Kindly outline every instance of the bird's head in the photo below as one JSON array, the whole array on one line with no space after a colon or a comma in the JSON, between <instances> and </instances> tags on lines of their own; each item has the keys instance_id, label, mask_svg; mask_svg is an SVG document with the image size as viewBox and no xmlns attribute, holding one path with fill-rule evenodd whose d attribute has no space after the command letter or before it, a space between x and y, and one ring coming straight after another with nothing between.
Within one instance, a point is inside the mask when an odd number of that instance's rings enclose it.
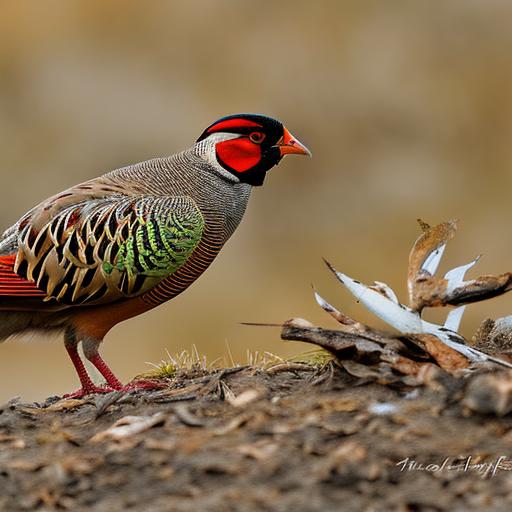
<instances>
[{"instance_id":1,"label":"bird's head","mask_svg":"<svg viewBox=\"0 0 512 512\"><path fill-rule=\"evenodd\" d=\"M220 169L223 174L227 173L236 177L240 181L256 186L262 185L267 171L279 163L283 157L289 154L307 155L311 156L310 151L301 143L285 128L281 122L266 116L255 114L237 114L221 118L209 126L197 140L196 145L199 154L212 164Z\"/></svg>"}]
</instances>

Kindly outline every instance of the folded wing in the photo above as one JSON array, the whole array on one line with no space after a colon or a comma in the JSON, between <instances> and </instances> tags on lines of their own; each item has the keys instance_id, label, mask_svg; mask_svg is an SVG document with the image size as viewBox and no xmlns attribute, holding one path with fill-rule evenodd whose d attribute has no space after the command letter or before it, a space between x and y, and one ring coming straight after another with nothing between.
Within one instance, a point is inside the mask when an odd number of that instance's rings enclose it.
<instances>
[{"instance_id":1,"label":"folded wing","mask_svg":"<svg viewBox=\"0 0 512 512\"><path fill-rule=\"evenodd\" d=\"M204 227L204 219L195 202L189 197L116 196L110 198L90 199L77 204L67 205L41 224L40 219L28 217L20 222L17 243L18 253L0 257L0 296L25 297L42 297L45 302L67 305L98 304L135 296L145 293L165 278L171 275L186 262L201 240Z\"/></svg>"}]
</instances>

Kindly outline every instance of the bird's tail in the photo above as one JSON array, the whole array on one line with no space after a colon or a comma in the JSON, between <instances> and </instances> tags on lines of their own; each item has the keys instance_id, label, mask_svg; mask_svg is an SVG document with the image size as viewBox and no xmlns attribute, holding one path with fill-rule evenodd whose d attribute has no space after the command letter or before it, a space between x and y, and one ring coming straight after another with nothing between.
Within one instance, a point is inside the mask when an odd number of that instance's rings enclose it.
<instances>
[{"instance_id":1,"label":"bird's tail","mask_svg":"<svg viewBox=\"0 0 512 512\"><path fill-rule=\"evenodd\" d=\"M43 297L47 294L40 290L34 282L23 278L15 272L14 267L15 267L16 255L2 255L0 258L0 297L10 297L14 298L27 297Z\"/></svg>"}]
</instances>

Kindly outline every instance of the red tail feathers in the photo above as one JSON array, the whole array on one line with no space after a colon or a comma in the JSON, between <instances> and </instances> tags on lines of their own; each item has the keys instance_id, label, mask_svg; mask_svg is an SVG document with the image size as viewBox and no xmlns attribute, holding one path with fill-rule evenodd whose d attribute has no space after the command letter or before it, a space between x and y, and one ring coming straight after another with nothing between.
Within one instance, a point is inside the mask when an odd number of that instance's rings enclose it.
<instances>
[{"instance_id":1,"label":"red tail feathers","mask_svg":"<svg viewBox=\"0 0 512 512\"><path fill-rule=\"evenodd\" d=\"M17 297L42 297L46 296L46 293L38 289L35 283L22 278L14 272L14 266L16 258L16 255L9 255L5 256L0 256L0 296Z\"/></svg>"}]
</instances>

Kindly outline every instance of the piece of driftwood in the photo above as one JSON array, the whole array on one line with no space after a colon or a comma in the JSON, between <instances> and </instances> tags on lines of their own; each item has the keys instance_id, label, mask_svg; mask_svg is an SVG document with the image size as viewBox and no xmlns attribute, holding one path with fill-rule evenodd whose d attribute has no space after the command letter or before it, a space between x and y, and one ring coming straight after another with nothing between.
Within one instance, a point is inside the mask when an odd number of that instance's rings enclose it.
<instances>
[{"instance_id":1,"label":"piece of driftwood","mask_svg":"<svg viewBox=\"0 0 512 512\"><path fill-rule=\"evenodd\" d=\"M281 339L312 343L333 354L344 365L347 361L374 368L373 372L382 372L381 366L385 364L400 374L417 376L423 366L434 363L452 373L469 366L469 361L464 357L454 350L448 347L435 337L428 334L405 337L400 335L386 334L377 330L371 334L372 328L367 326L365 334L343 330L333 330L316 327L301 319L291 319L282 326ZM372 373L376 378L378 373ZM356 376L353 372L346 370Z\"/></svg>"},{"instance_id":2,"label":"piece of driftwood","mask_svg":"<svg viewBox=\"0 0 512 512\"><path fill-rule=\"evenodd\" d=\"M318 292L314 291L315 298L320 307L340 323L340 330L325 329L317 327L302 319L293 319L283 324L282 339L307 342L317 345L330 352L340 361L352 361L356 363L390 368L396 372L407 375L418 376L427 366L436 365L452 374L466 368L473 363L490 363L512 369L512 363L507 355L500 356L499 350L490 354L469 345L466 340L458 331L466 304L483 300L505 293L512 288L512 272L496 276L485 276L465 281L465 273L477 263L478 258L465 265L452 269L441 278L435 276L447 243L454 237L457 227L456 221L450 221L431 227L420 220L422 232L410 252L407 279L409 298L408 305L400 303L394 291L385 283L377 282L368 286L338 271L326 260L327 265L341 283L369 310L401 333L397 335L378 330L355 320L326 301ZM429 322L420 317L424 307L442 307L451 305L459 306L448 314L445 323L441 325ZM512 333L511 322L507 326Z\"/></svg>"},{"instance_id":3,"label":"piece of driftwood","mask_svg":"<svg viewBox=\"0 0 512 512\"><path fill-rule=\"evenodd\" d=\"M466 265L458 267L447 272L443 278L436 277L435 274L445 249L447 242L454 237L457 227L457 222L452 220L433 227L421 222L423 233L416 241L411 251L409 258L408 278L409 306L413 311L421 312L424 307L436 307L450 305L461 305L484 300L503 294L512 288L512 273L508 272L497 276L482 276L472 280L464 281L465 273L478 262L478 257Z\"/></svg>"}]
</instances>

